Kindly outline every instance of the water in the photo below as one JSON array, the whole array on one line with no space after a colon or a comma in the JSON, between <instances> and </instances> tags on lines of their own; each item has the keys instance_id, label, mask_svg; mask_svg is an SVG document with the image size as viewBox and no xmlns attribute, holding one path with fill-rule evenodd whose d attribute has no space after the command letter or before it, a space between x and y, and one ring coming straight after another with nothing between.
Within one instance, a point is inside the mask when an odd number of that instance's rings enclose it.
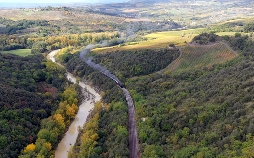
<instances>
[{"instance_id":1,"label":"water","mask_svg":"<svg viewBox=\"0 0 254 158\"><path fill-rule=\"evenodd\" d=\"M87 92L83 92L83 94L87 99L83 101L83 103L79 106L79 110L74 120L71 124L69 128L64 137L58 145L58 146L55 153L55 158L67 158L68 156L68 152L75 143L78 135L79 131L78 129L83 127L83 126L86 121L86 119L93 107L95 102L100 100L102 98L101 97L92 87L88 85L83 82L79 82L79 85L84 89L90 93L88 94ZM54 62L55 62L55 57L54 59L55 54L60 50L56 50L49 53L48 58ZM67 73L67 77L71 82L76 83L76 79L71 73Z\"/></svg>"}]
</instances>

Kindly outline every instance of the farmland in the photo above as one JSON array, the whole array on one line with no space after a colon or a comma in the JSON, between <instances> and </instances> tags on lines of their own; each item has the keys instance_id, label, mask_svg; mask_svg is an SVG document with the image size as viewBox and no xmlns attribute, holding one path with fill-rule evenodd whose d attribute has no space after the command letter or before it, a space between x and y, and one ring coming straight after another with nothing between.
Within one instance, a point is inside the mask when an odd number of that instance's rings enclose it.
<instances>
[{"instance_id":1,"label":"farmland","mask_svg":"<svg viewBox=\"0 0 254 158\"><path fill-rule=\"evenodd\" d=\"M207 29L205 28L200 28L196 29L178 30L151 33L143 36L141 41L135 42L129 42L116 46L107 47L99 48L94 49L93 52L100 53L113 52L119 50L129 50L148 49L155 49L164 48L168 46L169 44L173 44L176 46L184 46L192 41L193 37L194 37L199 34L207 31ZM215 34L222 36L227 35L231 36L235 34L235 32L219 32Z\"/></svg>"},{"instance_id":2,"label":"farmland","mask_svg":"<svg viewBox=\"0 0 254 158\"><path fill-rule=\"evenodd\" d=\"M201 69L205 67L210 67L215 64L218 63L222 63L234 58L238 55L224 43L216 43L214 44L202 46L189 45L181 49L182 53L180 57L170 65L169 66L167 71L166 69L166 73L173 72L179 72L189 70Z\"/></svg>"},{"instance_id":3,"label":"farmland","mask_svg":"<svg viewBox=\"0 0 254 158\"><path fill-rule=\"evenodd\" d=\"M93 51L96 52L100 53L111 52L118 50L128 50L147 49L151 49L164 48L168 46L170 44L174 44L177 46L182 46L191 41L193 37L206 30L204 29L191 29L189 30L167 31L163 32L157 32L149 34L146 35L141 38L143 39L142 41L134 42L128 42L123 45L116 46L112 47L106 47L94 49Z\"/></svg>"}]
</instances>

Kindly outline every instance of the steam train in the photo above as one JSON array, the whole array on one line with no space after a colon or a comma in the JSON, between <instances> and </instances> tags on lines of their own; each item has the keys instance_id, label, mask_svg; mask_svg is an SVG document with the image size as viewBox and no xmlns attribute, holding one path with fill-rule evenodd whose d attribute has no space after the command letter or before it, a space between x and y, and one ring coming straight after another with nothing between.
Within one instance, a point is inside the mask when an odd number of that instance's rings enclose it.
<instances>
[{"instance_id":1,"label":"steam train","mask_svg":"<svg viewBox=\"0 0 254 158\"><path fill-rule=\"evenodd\" d=\"M115 81L117 85L121 88L124 88L123 84L119 81L118 81L110 76L109 76L105 73L102 71L101 71L104 75L110 78L114 81Z\"/></svg>"},{"instance_id":2,"label":"steam train","mask_svg":"<svg viewBox=\"0 0 254 158\"><path fill-rule=\"evenodd\" d=\"M116 79L110 78L113 79L119 87L124 88L123 84L120 82L115 80Z\"/></svg>"}]
</instances>

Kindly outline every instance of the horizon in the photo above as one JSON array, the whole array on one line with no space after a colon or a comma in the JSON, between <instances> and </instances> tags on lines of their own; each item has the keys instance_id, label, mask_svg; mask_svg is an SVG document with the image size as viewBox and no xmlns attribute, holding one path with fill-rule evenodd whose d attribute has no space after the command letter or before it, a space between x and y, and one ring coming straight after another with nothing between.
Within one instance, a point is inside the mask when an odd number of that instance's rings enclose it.
<instances>
[{"instance_id":1,"label":"horizon","mask_svg":"<svg viewBox=\"0 0 254 158\"><path fill-rule=\"evenodd\" d=\"M64 0L66 1L58 0L53 1L51 0L35 0L32 2L29 0L22 0L24 1L16 0L9 0L7 3L6 0L0 0L0 3L5 4L15 4L13 3L18 4L65 4L82 3L92 3L90 4L99 3L115 3L128 2L128 0L92 0L94 1L86 0Z\"/></svg>"}]
</instances>

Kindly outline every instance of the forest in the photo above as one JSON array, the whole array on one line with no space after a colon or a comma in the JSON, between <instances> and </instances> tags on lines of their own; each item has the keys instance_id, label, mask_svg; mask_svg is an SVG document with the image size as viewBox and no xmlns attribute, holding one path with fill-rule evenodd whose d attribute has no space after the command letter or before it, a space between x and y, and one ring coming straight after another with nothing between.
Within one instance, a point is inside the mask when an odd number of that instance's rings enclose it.
<instances>
[{"instance_id":1,"label":"forest","mask_svg":"<svg viewBox=\"0 0 254 158\"><path fill-rule=\"evenodd\" d=\"M67 71L75 75L79 80L91 85L102 97L101 101L96 103L79 134L77 141L68 154L69 158L85 157L89 158L130 157L128 122L128 109L124 94L118 85L112 80L100 72L89 67L80 57L80 53L85 46L92 44L94 48L106 47L111 48L120 48L116 51L92 51L89 55L95 63L102 65L118 77L125 87L131 92L135 105L140 157L144 158L173 157L189 158L238 157L254 157L252 150L254 146L253 97L254 89L254 46L253 37L254 25L250 19L244 21L235 19L219 24L203 25L204 29L194 38L193 31L184 35L184 30L178 30L181 34L172 31L173 36L163 38L161 42L162 48L136 48L124 50L122 46L129 46L137 44L142 40L149 41L158 38L152 36L148 38L144 36L156 31L166 31L177 28L185 29L193 26L190 20L188 26L182 23L182 8L177 3L178 11L173 9L166 13L158 13L156 9L169 6L158 4L152 13L150 8L137 7L134 9L145 9L139 14L128 8L112 8L117 9L119 14L103 14L103 6L100 12L92 7L88 9L65 7L51 7L28 9L18 9L17 13L23 16L24 11L27 15L38 14L55 14L56 19L46 20L47 16L25 19L17 18L0 18L0 50L5 51L21 49L31 49L32 55L25 57L9 54L0 53L0 157L7 158L26 158L30 157L47 158L53 158L57 146L75 117L82 99L79 86L68 81L65 74ZM174 62L177 68L179 59L183 55L186 44L197 48L218 43L236 54L229 60L207 66L200 65L199 69L183 69L179 71L169 70L169 66ZM44 58L51 50L61 49L56 59L64 68ZM183 44L167 42L172 38L181 39ZM209 16L201 18L188 15L185 20L189 17L206 21ZM172 15L176 21L163 17L167 15ZM213 58L227 58L219 54ZM149 17L153 18L142 21L142 17ZM159 14L163 15L160 20L156 19ZM179 17L175 18L175 12L179 12ZM162 32L159 36L169 36ZM195 6L201 13L202 9ZM130 19L127 15L135 16ZM189 62L187 59L180 62ZM126 14L119 15L122 12Z\"/></svg>"},{"instance_id":2,"label":"forest","mask_svg":"<svg viewBox=\"0 0 254 158\"><path fill-rule=\"evenodd\" d=\"M64 99L63 95L66 90L68 83L64 76L65 71L63 68L59 67L48 61L40 54L26 57L22 57L10 54L0 54L0 64L1 68L0 72L1 76L0 83L1 87L0 106L0 116L1 120L0 131L1 135L0 148L0 155L4 158L17 157L24 148L29 144L33 144L40 136L38 133L41 129L41 125L44 119L46 119L52 115L58 108L58 103ZM49 141L52 148L56 148L56 143L58 139L57 135L54 136L57 138L52 138L53 143ZM79 89L72 89L72 91L76 91ZM78 99L78 95L74 96ZM39 152L41 150L36 148Z\"/></svg>"}]
</instances>

